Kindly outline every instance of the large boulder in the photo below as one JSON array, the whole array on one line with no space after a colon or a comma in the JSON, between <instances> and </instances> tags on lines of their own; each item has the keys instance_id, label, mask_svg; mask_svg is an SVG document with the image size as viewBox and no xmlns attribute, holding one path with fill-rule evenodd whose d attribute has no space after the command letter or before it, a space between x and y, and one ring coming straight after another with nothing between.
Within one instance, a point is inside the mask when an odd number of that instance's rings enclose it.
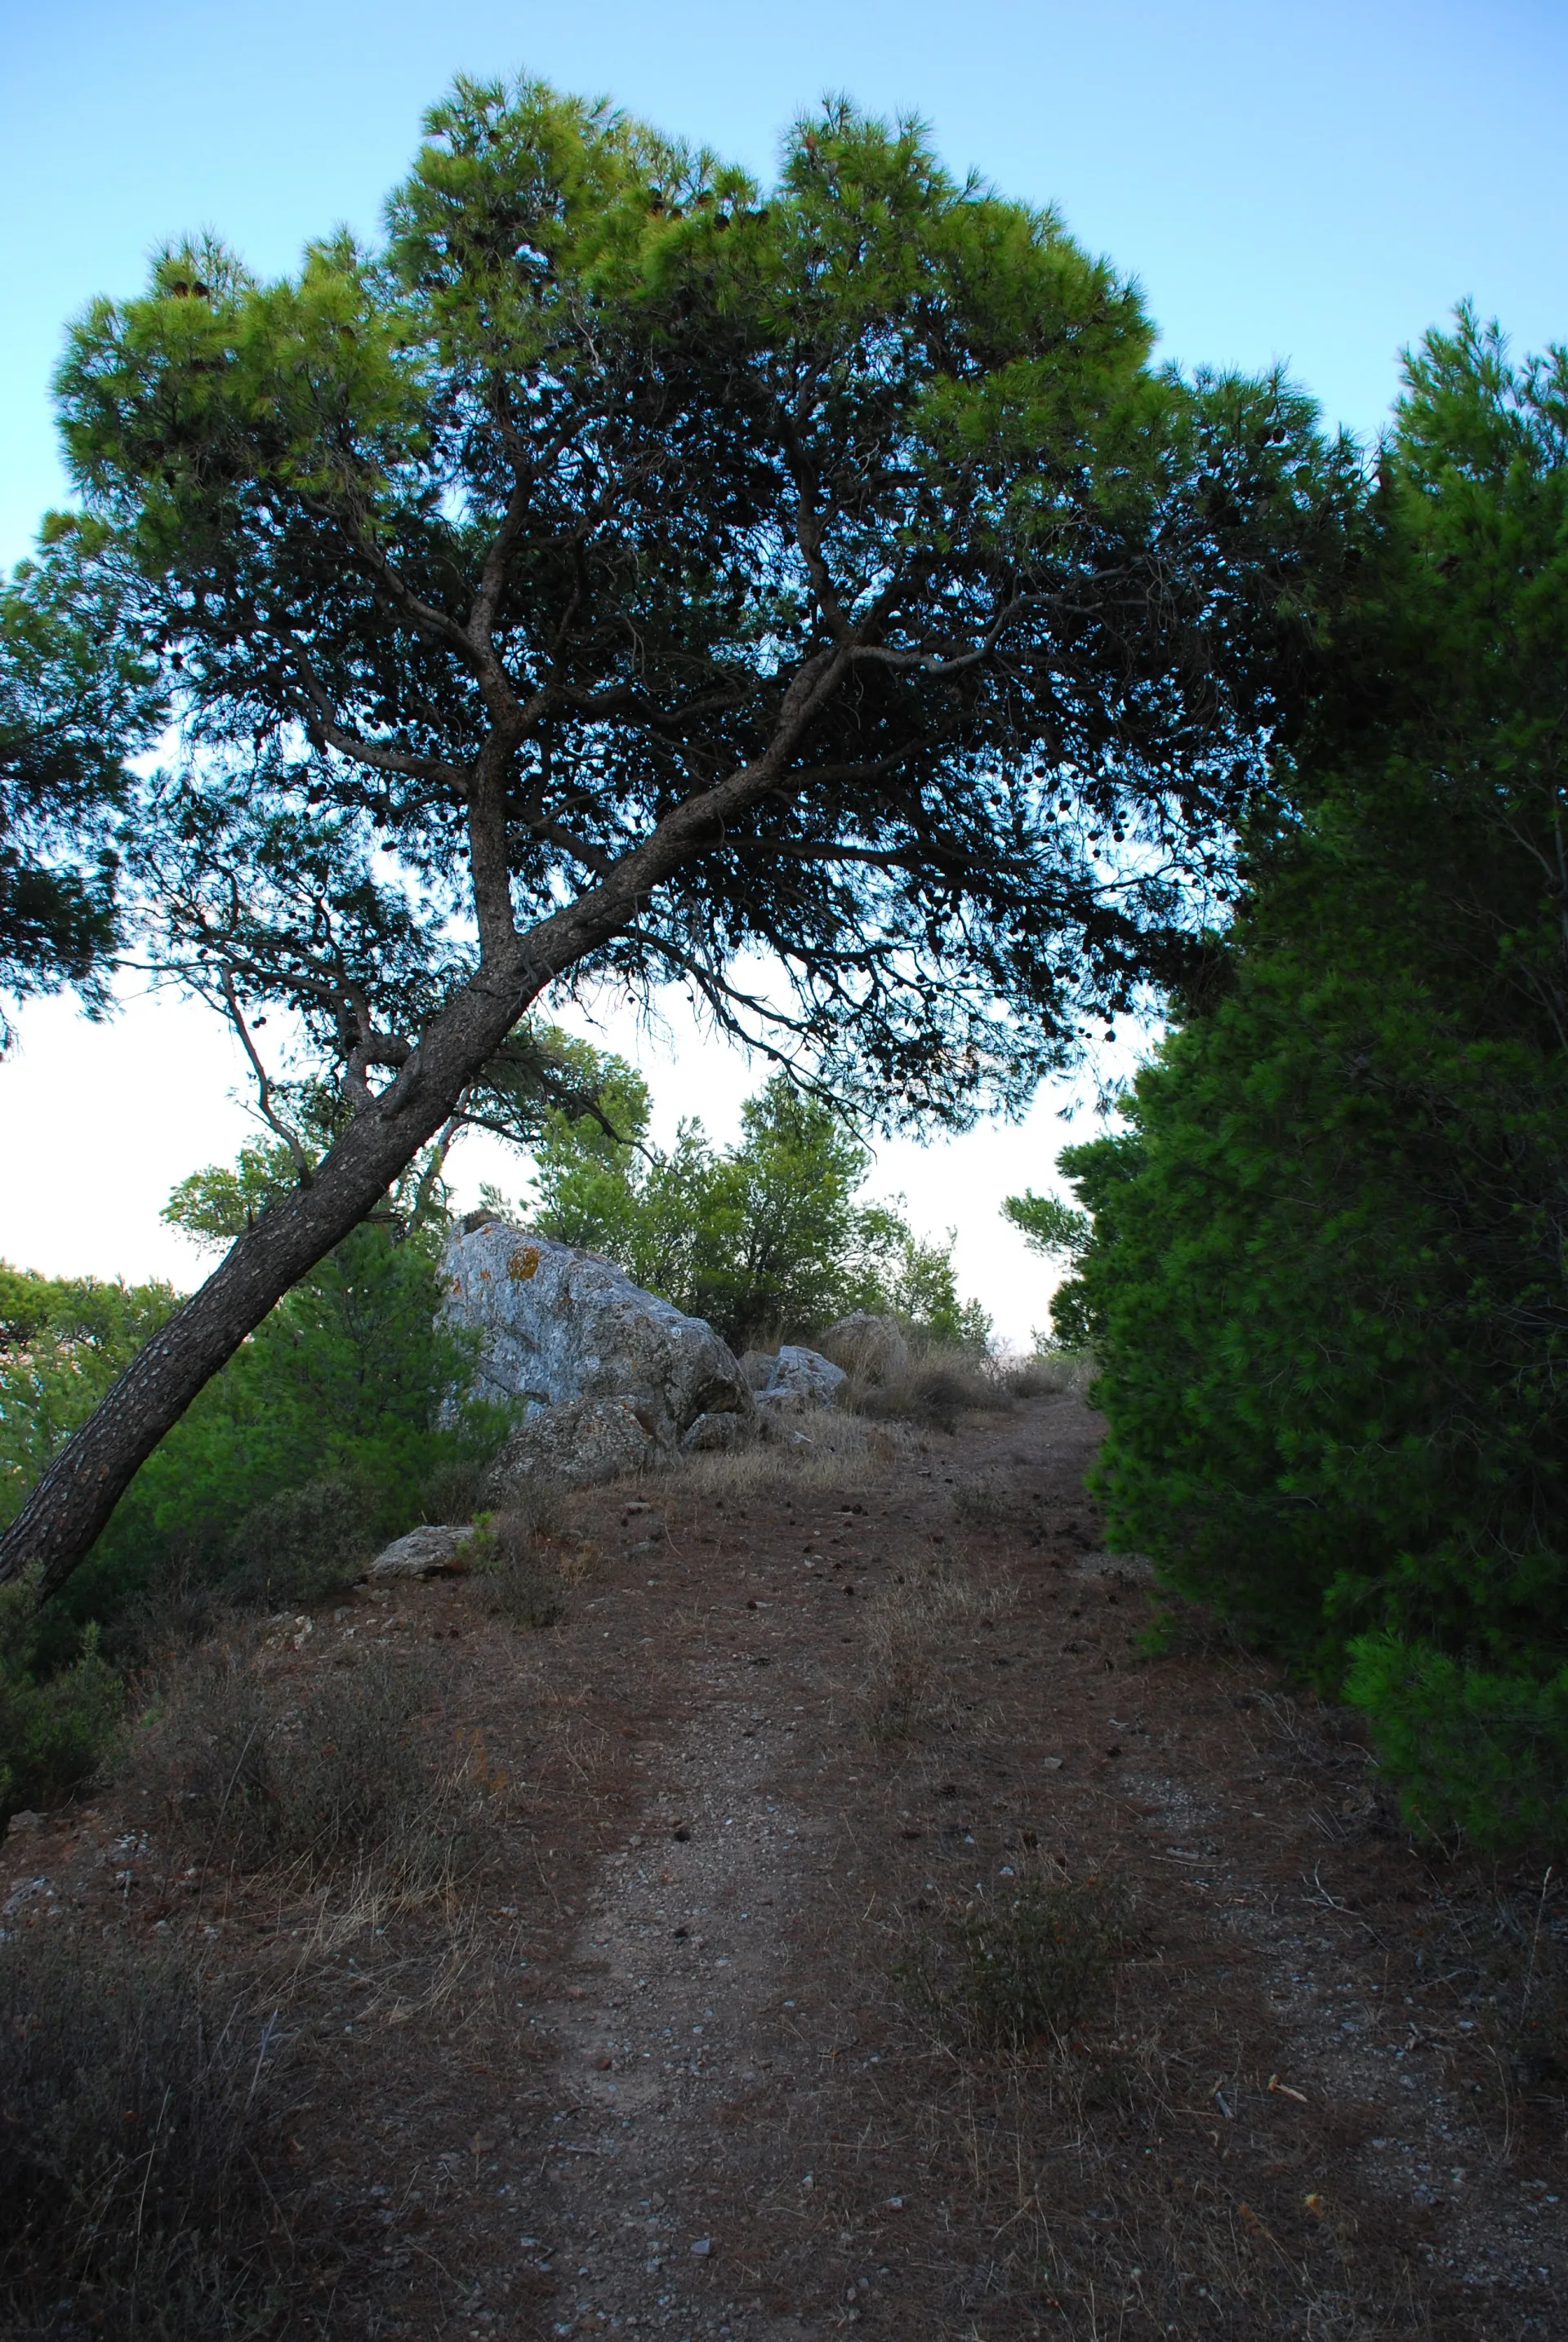
<instances>
[{"instance_id":1,"label":"large boulder","mask_svg":"<svg viewBox=\"0 0 1568 2342\"><path fill-rule=\"evenodd\" d=\"M475 1394L552 1405L587 1398L634 1397L649 1412L654 1436L672 1446L703 1412L747 1411L751 1392L732 1352L710 1326L636 1286L607 1260L494 1219L449 1240L443 1258L447 1321L478 1330L482 1344L475 1381Z\"/></svg>"},{"instance_id":2,"label":"large boulder","mask_svg":"<svg viewBox=\"0 0 1568 2342\"><path fill-rule=\"evenodd\" d=\"M474 1395L525 1404L525 1418L492 1466L484 1493L494 1502L525 1480L547 1477L571 1485L589 1485L671 1456L700 1421L733 1416L751 1422L754 1405L749 1384L729 1347L708 1325L636 1286L607 1260L493 1218L449 1239L443 1259L444 1319L480 1335Z\"/></svg>"},{"instance_id":3,"label":"large boulder","mask_svg":"<svg viewBox=\"0 0 1568 2342\"><path fill-rule=\"evenodd\" d=\"M487 1506L504 1507L530 1486L541 1483L567 1487L591 1486L649 1467L668 1452L650 1427L645 1413L629 1397L584 1399L531 1407L526 1416L493 1459L481 1482L480 1499ZM719 1420L739 1421L704 1415L697 1419L697 1426Z\"/></svg>"},{"instance_id":4,"label":"large boulder","mask_svg":"<svg viewBox=\"0 0 1568 2342\"><path fill-rule=\"evenodd\" d=\"M775 1414L803 1413L833 1405L848 1378L844 1369L815 1350L796 1345L783 1345L770 1364L771 1371L760 1386L754 1381L754 1402L758 1409Z\"/></svg>"},{"instance_id":5,"label":"large boulder","mask_svg":"<svg viewBox=\"0 0 1568 2342\"><path fill-rule=\"evenodd\" d=\"M366 1575L373 1581L406 1578L422 1578L460 1570L465 1566L465 1550L475 1532L471 1526L424 1525L398 1538L371 1562Z\"/></svg>"}]
</instances>

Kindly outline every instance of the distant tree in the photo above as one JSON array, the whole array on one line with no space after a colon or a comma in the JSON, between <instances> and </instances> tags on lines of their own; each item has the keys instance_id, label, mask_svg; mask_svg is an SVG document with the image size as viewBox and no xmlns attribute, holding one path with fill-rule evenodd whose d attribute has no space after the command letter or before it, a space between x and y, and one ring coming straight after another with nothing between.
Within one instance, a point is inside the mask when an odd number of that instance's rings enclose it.
<instances>
[{"instance_id":1,"label":"distant tree","mask_svg":"<svg viewBox=\"0 0 1568 2342\"><path fill-rule=\"evenodd\" d=\"M620 1060L584 1062L581 1078L602 1098L618 1137L587 1118L554 1114L535 1153L536 1180L527 1216L543 1233L613 1258L638 1283L710 1321L738 1347L758 1338L801 1336L856 1307L898 1311L947 1339L985 1339L984 1314L957 1299L951 1247L920 1241L894 1206L864 1202L859 1194L873 1158L840 1114L777 1074L743 1108L741 1139L729 1149L715 1149L698 1120L684 1120L667 1151L645 1137L652 1103L640 1076Z\"/></svg>"},{"instance_id":2,"label":"distant tree","mask_svg":"<svg viewBox=\"0 0 1568 2342\"><path fill-rule=\"evenodd\" d=\"M179 1306L174 1286L161 1282L139 1286L86 1278L54 1279L0 1262L0 1521L10 1520L53 1456L91 1415L132 1358Z\"/></svg>"},{"instance_id":3,"label":"distant tree","mask_svg":"<svg viewBox=\"0 0 1568 2342\"><path fill-rule=\"evenodd\" d=\"M95 305L75 328L58 381L66 450L89 512L145 586L182 746L134 824L134 880L161 916L160 963L223 1007L252 1049L265 1010L285 1006L352 1111L328 1152L260 1216L59 1456L0 1543L0 1576L39 1560L53 1586L82 1557L143 1458L281 1295L355 1226L453 1116L548 987L590 978L640 991L669 980L884 1115L954 1116L1024 1097L1087 1017L1114 1016L1223 877L1229 830L1312 665L1314 609L1336 580L1361 490L1353 452L1320 444L1311 406L1278 381L1181 380L1149 368L1151 332L1132 286L1075 247L1055 218L948 177L914 126L887 127L837 104L794 131L774 189L617 115L525 83L511 92L462 83L439 107L375 251L338 235L310 247L298 277L264 285L210 241L162 254L144 298ZM737 969L748 952L776 968L777 997L753 998Z\"/></svg>"},{"instance_id":4,"label":"distant tree","mask_svg":"<svg viewBox=\"0 0 1568 2342\"><path fill-rule=\"evenodd\" d=\"M1094 1224L1091 1216L1057 1198L1029 1191L1004 1199L1002 1214L1022 1233L1032 1248L1048 1259L1077 1263L1093 1238ZM1035 1341L1081 1352L1090 1347L1088 1326L1078 1305L1080 1280L1069 1274L1052 1298L1050 1336L1036 1331Z\"/></svg>"}]
</instances>

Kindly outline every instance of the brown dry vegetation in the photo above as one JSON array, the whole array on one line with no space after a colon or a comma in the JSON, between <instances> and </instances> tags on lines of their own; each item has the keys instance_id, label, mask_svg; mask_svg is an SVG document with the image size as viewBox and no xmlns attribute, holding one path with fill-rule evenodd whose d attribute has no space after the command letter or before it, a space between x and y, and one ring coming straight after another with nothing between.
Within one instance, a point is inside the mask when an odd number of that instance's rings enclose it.
<instances>
[{"instance_id":1,"label":"brown dry vegetation","mask_svg":"<svg viewBox=\"0 0 1568 2342\"><path fill-rule=\"evenodd\" d=\"M1554 1879L1500 1874L1410 1846L1347 1724L1199 1625L1163 1660L1137 1654L1151 1600L1137 1567L1104 1557L1081 1482L1098 1425L1069 1390L936 1430L834 1416L807 1446L698 1458L683 1473L504 1525L494 1566L467 1577L344 1596L181 1663L148 1693L133 1756L96 1802L8 1837L8 1955L79 1943L89 1960L195 1963L204 2002L268 2054L242 2124L226 2064L205 2119L239 2143L177 2312L71 2269L13 2331L506 2337L608 2332L771 2342L841 2333L961 2342L1282 2335L1321 2342L1516 2342L1562 2330L1568 1921ZM135 2205L128 2150L109 2186Z\"/></svg>"}]
</instances>

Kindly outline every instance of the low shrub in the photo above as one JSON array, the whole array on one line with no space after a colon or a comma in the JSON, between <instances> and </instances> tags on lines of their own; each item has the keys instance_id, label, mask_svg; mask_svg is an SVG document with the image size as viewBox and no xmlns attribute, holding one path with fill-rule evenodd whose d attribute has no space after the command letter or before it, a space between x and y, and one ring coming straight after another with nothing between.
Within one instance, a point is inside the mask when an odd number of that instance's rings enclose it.
<instances>
[{"instance_id":1,"label":"low shrub","mask_svg":"<svg viewBox=\"0 0 1568 2342\"><path fill-rule=\"evenodd\" d=\"M255 2154L277 2084L281 2042L275 2019L225 2004L187 1957L170 1947L144 1951L117 1937L83 1939L58 1924L17 1932L0 1943L0 2298L7 2334L77 2333L176 2341L252 2331L265 2309L232 2248L259 2192Z\"/></svg>"},{"instance_id":2,"label":"low shrub","mask_svg":"<svg viewBox=\"0 0 1568 2342\"><path fill-rule=\"evenodd\" d=\"M559 1622L564 1608L562 1574L551 1546L564 1523L559 1496L554 1489L543 1485L527 1490L507 1511L493 1516L469 1548L471 1566L484 1580L494 1609L517 1626L539 1632Z\"/></svg>"},{"instance_id":3,"label":"low shrub","mask_svg":"<svg viewBox=\"0 0 1568 2342\"><path fill-rule=\"evenodd\" d=\"M35 1674L40 1627L35 1579L32 1575L0 1587L0 1817L25 1807L49 1809L93 1775L111 1743L122 1710L124 1693L120 1678L98 1654L96 1629L89 1626L82 1636L80 1655L72 1665L40 1677Z\"/></svg>"},{"instance_id":4,"label":"low shrub","mask_svg":"<svg viewBox=\"0 0 1568 2342\"><path fill-rule=\"evenodd\" d=\"M224 1581L221 1555L201 1546L183 1548L177 1544L153 1566L145 1584L127 1598L108 1625L105 1639L111 1657L123 1669L137 1672L164 1662L211 1636L231 1607L230 1590Z\"/></svg>"},{"instance_id":5,"label":"low shrub","mask_svg":"<svg viewBox=\"0 0 1568 2342\"><path fill-rule=\"evenodd\" d=\"M250 1510L228 1541L226 1593L234 1601L265 1606L305 1604L322 1598L360 1577L376 1546L370 1501L352 1478L335 1474L277 1493Z\"/></svg>"},{"instance_id":6,"label":"low shrub","mask_svg":"<svg viewBox=\"0 0 1568 2342\"><path fill-rule=\"evenodd\" d=\"M984 1893L947 1917L940 1938L928 1941L901 1962L900 1977L916 2005L944 2030L983 2048L1020 2049L1048 2037L1060 2044L1110 1998L1118 1967L1135 1942L1131 1899L1124 1887L1099 1877L1075 1885L1027 1877L1009 1887Z\"/></svg>"},{"instance_id":7,"label":"low shrub","mask_svg":"<svg viewBox=\"0 0 1568 2342\"><path fill-rule=\"evenodd\" d=\"M319 1678L298 1707L284 1708L250 1653L232 1645L195 1655L175 1671L134 1761L171 1792L182 1822L244 1868L276 1865L311 1878L347 1867L375 1870L392 1891L413 1902L445 1888L475 1818L467 1778L441 1765L422 1712L425 1683L416 1666L376 1652L354 1667Z\"/></svg>"},{"instance_id":8,"label":"low shrub","mask_svg":"<svg viewBox=\"0 0 1568 2342\"><path fill-rule=\"evenodd\" d=\"M420 1516L428 1524L452 1526L468 1524L474 1516L484 1469L482 1461L461 1457L440 1465L424 1481L420 1496Z\"/></svg>"},{"instance_id":9,"label":"low shrub","mask_svg":"<svg viewBox=\"0 0 1568 2342\"><path fill-rule=\"evenodd\" d=\"M1083 1395L1094 1376L1095 1364L1090 1352L1064 1349L1041 1350L1000 1370L1004 1386L1019 1399L1053 1396Z\"/></svg>"},{"instance_id":10,"label":"low shrub","mask_svg":"<svg viewBox=\"0 0 1568 2342\"><path fill-rule=\"evenodd\" d=\"M954 1489L950 1501L950 1509L954 1519L959 1526L968 1528L994 1528L1008 1517L1009 1506L1006 1496L990 1481L983 1479L962 1484Z\"/></svg>"},{"instance_id":11,"label":"low shrub","mask_svg":"<svg viewBox=\"0 0 1568 2342\"><path fill-rule=\"evenodd\" d=\"M872 1419L907 1421L924 1428L953 1434L964 1413L1005 1411L1014 1404L1014 1396L984 1352L978 1348L912 1339L907 1363L884 1378L871 1379L854 1374L843 1395L845 1406Z\"/></svg>"}]
</instances>

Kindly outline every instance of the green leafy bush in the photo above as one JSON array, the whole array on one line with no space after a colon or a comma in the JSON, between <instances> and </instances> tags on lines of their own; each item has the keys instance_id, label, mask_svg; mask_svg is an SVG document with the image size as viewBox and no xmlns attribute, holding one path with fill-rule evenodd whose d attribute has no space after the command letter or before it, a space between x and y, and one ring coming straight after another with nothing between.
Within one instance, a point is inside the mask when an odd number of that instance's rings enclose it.
<instances>
[{"instance_id":1,"label":"green leafy bush","mask_svg":"<svg viewBox=\"0 0 1568 2342\"><path fill-rule=\"evenodd\" d=\"M894 1208L858 1199L872 1158L834 1113L778 1074L744 1108L742 1140L728 1151L714 1150L697 1121L683 1122L673 1147L661 1151L645 1140L652 1104L641 1078L620 1060L596 1059L584 1070L603 1098L609 1131L590 1116L551 1116L537 1152L536 1192L528 1215L544 1235L612 1257L637 1283L713 1323L738 1349L759 1337L800 1335L857 1308L895 1312L941 1339L984 1346L990 1329L983 1313L957 1296L951 1248L918 1239Z\"/></svg>"},{"instance_id":2,"label":"green leafy bush","mask_svg":"<svg viewBox=\"0 0 1568 2342\"><path fill-rule=\"evenodd\" d=\"M1411 979L1342 976L1283 950L1243 960L1233 996L1170 1040L1126 1104L1131 1132L1064 1155L1098 1231L1069 1300L1087 1314L1102 1374L1094 1389L1113 1426L1101 1473L1116 1542L1154 1555L1183 1591L1214 1602L1304 1664L1332 1666L1352 1635L1375 1627L1450 1645L1517 1649L1568 1632L1568 1591L1553 1527L1565 1431L1558 1389L1568 1343L1557 1266L1559 1170L1568 1130L1568 1066L1523 1044L1468 1038Z\"/></svg>"},{"instance_id":3,"label":"green leafy bush","mask_svg":"<svg viewBox=\"0 0 1568 2342\"><path fill-rule=\"evenodd\" d=\"M1403 1786L1405 1818L1423 1834L1443 1835L1456 1830L1480 1850L1503 1850L1522 1844L1568 1845L1568 1665L1545 1680L1523 1669L1490 1670L1393 1634L1357 1637L1345 1686L1347 1697L1374 1719L1384 1768Z\"/></svg>"},{"instance_id":4,"label":"green leafy bush","mask_svg":"<svg viewBox=\"0 0 1568 2342\"><path fill-rule=\"evenodd\" d=\"M119 1676L98 1654L96 1630L89 1626L75 1662L39 1680L34 1671L40 1635L35 1585L30 1577L0 1586L0 1823L15 1809L51 1809L94 1773L109 1746L120 1717L125 1693Z\"/></svg>"},{"instance_id":5,"label":"green leafy bush","mask_svg":"<svg viewBox=\"0 0 1568 2342\"><path fill-rule=\"evenodd\" d=\"M451 1396L470 1384L474 1337L436 1323L438 1226L404 1235L393 1226L366 1223L287 1296L206 1388L138 1474L94 1552L45 1613L38 1656L46 1668L68 1657L85 1620L102 1619L110 1647L139 1650L152 1616L172 1616L185 1598L198 1621L214 1598L311 1600L355 1574L365 1555L422 1516L425 1486L447 1467L473 1467L500 1442L511 1422L504 1409ZM145 1301L122 1288L86 1288L107 1329L81 1356L79 1287L45 1288L45 1280L21 1280L25 1298L60 1311L0 1364L0 1405L21 1407L42 1387L41 1425L12 1474L11 1502L91 1402L78 1384L105 1387L154 1326L161 1293Z\"/></svg>"}]
</instances>

